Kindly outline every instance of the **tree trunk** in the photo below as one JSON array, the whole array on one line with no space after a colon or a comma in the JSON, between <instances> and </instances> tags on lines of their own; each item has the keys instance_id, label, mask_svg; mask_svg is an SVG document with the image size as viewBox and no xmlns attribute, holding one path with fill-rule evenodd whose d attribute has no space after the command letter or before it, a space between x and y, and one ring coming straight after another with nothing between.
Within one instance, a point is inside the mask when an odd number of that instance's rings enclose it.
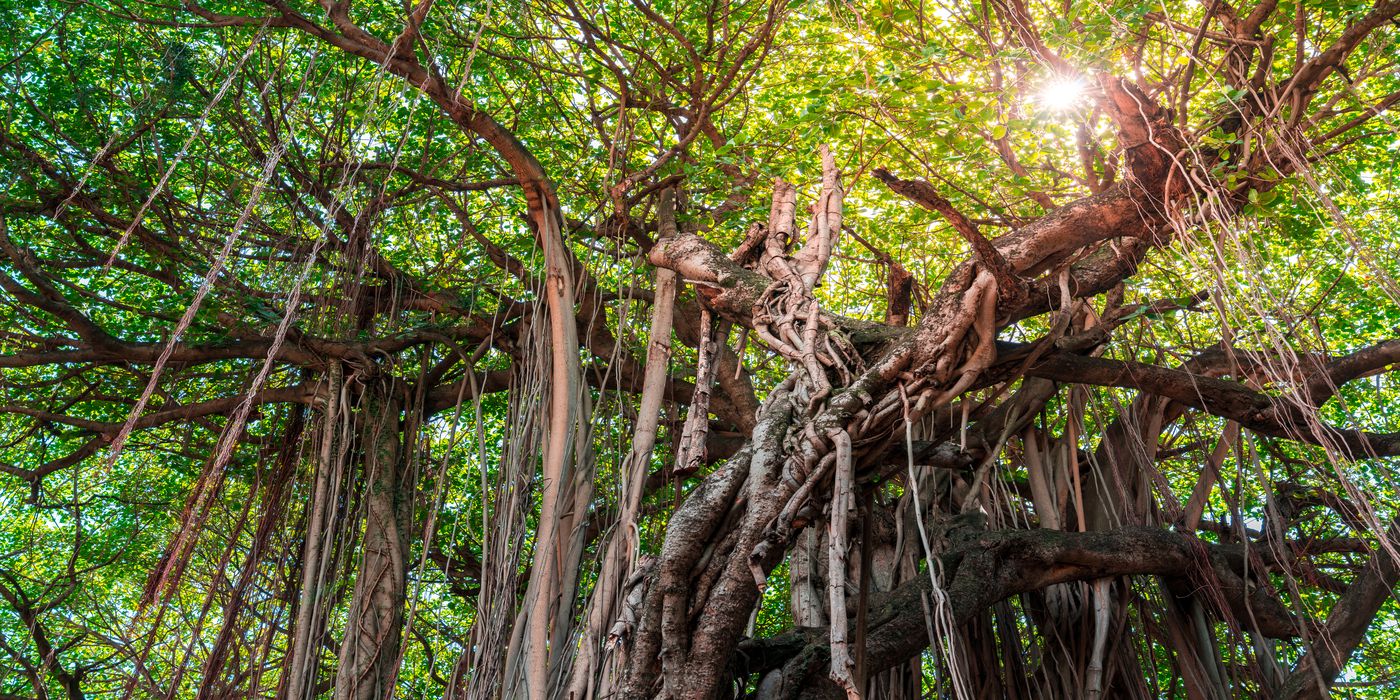
<instances>
[{"instance_id":1,"label":"tree trunk","mask_svg":"<svg viewBox=\"0 0 1400 700\"><path fill-rule=\"evenodd\" d=\"M365 522L362 549L345 636L341 648L334 695L337 700L382 700L392 691L399 662L407 573L407 552L413 484L404 482L400 430L401 406L388 383L372 380L365 385L360 406L360 440L363 453L364 504Z\"/></svg>"}]
</instances>

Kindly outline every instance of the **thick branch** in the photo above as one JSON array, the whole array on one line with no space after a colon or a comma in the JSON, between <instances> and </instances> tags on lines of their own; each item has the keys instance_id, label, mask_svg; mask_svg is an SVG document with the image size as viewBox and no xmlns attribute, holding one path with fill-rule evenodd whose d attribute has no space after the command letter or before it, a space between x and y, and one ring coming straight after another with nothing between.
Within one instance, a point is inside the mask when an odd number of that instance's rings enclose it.
<instances>
[{"instance_id":1,"label":"thick branch","mask_svg":"<svg viewBox=\"0 0 1400 700\"><path fill-rule=\"evenodd\" d=\"M1400 433L1379 434L1332 427L1309 415L1295 402L1258 392L1238 383L1140 363L1065 354L1058 354L1044 359L1027 370L1027 374L1063 382L1132 388L1165 397L1211 414L1237 421L1243 426L1262 434L1317 444L1335 445L1344 449L1355 459L1400 455Z\"/></svg>"},{"instance_id":2,"label":"thick branch","mask_svg":"<svg viewBox=\"0 0 1400 700\"><path fill-rule=\"evenodd\" d=\"M1013 595L1038 590L1054 584L1121 576L1152 575L1174 578L1189 577L1208 563L1217 578L1238 578L1245 572L1232 570L1228 551L1184 535L1156 528L1132 527L1113 531L1078 533L1047 530L984 532L955 542L950 552L941 557L943 570L948 572L944 584L954 622L961 625L992 604ZM924 651L929 642L923 602L932 590L929 577L920 575L898 586L871 614L871 629L867 638L867 667L871 674L897 665ZM1249 608L1253 615L1238 622L1248 626L1257 621L1257 630L1269 637L1289 637L1297 635L1297 622L1280 603L1242 585L1222 590L1232 609ZM763 660L760 667L751 666L745 671L756 672L776 668L805 649L824 651L823 635L800 630L773 638L747 641L740 650L754 660ZM795 640L812 640L806 646Z\"/></svg>"},{"instance_id":3,"label":"thick branch","mask_svg":"<svg viewBox=\"0 0 1400 700\"><path fill-rule=\"evenodd\" d=\"M1362 641L1380 609L1390 598L1392 590L1400 581L1400 568L1385 548L1375 552L1369 564L1332 608L1325 625L1319 632L1319 636L1284 684L1277 697L1286 700L1320 700L1328 696L1327 690L1332 685L1351 654ZM1395 528L1391 527L1391 537L1393 541Z\"/></svg>"}]
</instances>

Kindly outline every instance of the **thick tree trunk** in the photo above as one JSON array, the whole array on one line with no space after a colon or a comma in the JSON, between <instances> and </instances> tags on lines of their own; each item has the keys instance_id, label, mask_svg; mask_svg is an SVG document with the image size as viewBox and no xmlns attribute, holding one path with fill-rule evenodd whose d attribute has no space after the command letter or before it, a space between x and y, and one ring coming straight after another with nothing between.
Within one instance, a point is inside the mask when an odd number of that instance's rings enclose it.
<instances>
[{"instance_id":1,"label":"thick tree trunk","mask_svg":"<svg viewBox=\"0 0 1400 700\"><path fill-rule=\"evenodd\" d=\"M392 691L399 663L406 586L407 552L413 484L405 483L400 434L401 406L388 384L371 380L365 385L360 407L360 441L363 454L364 508L365 522L361 555L335 682L334 697L338 700L382 700Z\"/></svg>"},{"instance_id":2,"label":"thick tree trunk","mask_svg":"<svg viewBox=\"0 0 1400 700\"><path fill-rule=\"evenodd\" d=\"M1047 272L1077 249L1128 234L1158 243L1176 190L1170 180L1179 143L1164 111L1133 87L1105 77L1103 103L1118 123L1131 182L1069 205L992 243L927 184L880 175L894 190L945 216L970 243L975 259L952 272L915 330L892 343L843 348L827 331L842 322L823 313L811 293L840 232L841 186L830 156L825 152L823 185L802 250L789 254L780 231L788 229L783 186L776 187L771 228L755 274L694 235L684 235L654 247L650 259L702 284L701 295L717 314L751 328L767 345L787 357L796 371L764 403L751 445L698 487L671 519L656 576L651 580L629 663L625 697L710 698L724 691L728 664L770 571L782 558L796 534L813 523L831 503L834 477L843 485L849 470L867 468L909 423L946 408L980 379L996 358L996 327L1017 316L1028 300L1024 278ZM845 641L840 624L834 624L829 641L833 676L849 686L850 669L838 653ZM987 462L960 501L961 513L985 508ZM946 594L937 589L933 617L952 622ZM828 601L838 608L845 602L839 586L829 587ZM803 676L825 687L824 673ZM832 548L830 559L840 562L847 552ZM1082 497L1074 522L1083 522Z\"/></svg>"}]
</instances>

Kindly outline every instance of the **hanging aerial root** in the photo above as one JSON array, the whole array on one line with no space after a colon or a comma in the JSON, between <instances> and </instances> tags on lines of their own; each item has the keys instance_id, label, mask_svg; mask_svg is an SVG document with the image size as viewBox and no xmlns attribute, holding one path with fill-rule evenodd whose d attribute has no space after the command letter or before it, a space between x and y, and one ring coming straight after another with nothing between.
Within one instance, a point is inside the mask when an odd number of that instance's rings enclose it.
<instances>
[{"instance_id":1,"label":"hanging aerial root","mask_svg":"<svg viewBox=\"0 0 1400 700\"><path fill-rule=\"evenodd\" d=\"M700 323L700 338L697 363L695 389L680 440L673 471L676 476L687 476L698 471L704 460L706 443L709 431L709 406L716 372L719 346L723 343L728 327L727 323L718 324L719 328L714 328L713 315L709 310L702 308Z\"/></svg>"},{"instance_id":2,"label":"hanging aerial root","mask_svg":"<svg viewBox=\"0 0 1400 700\"><path fill-rule=\"evenodd\" d=\"M848 641L846 591L848 516L854 505L851 442L850 434L843 430L835 430L831 434L835 450L835 479L829 522L829 555L828 580L831 662L830 677L845 689L848 700L859 700L861 692L854 677L854 664Z\"/></svg>"},{"instance_id":3,"label":"hanging aerial root","mask_svg":"<svg viewBox=\"0 0 1400 700\"><path fill-rule=\"evenodd\" d=\"M1087 677L1085 683L1085 696L1092 700L1096 700L1102 696L1105 648L1112 609L1109 593L1110 579L1104 578L1092 582L1092 594L1094 618L1094 638L1091 655L1087 667Z\"/></svg>"}]
</instances>

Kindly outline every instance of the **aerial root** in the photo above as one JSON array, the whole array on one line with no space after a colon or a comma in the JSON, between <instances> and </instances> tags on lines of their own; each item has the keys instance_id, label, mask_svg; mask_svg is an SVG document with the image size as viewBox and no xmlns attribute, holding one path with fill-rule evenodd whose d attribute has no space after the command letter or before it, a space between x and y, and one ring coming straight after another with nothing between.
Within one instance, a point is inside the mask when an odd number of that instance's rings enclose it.
<instances>
[{"instance_id":1,"label":"aerial root","mask_svg":"<svg viewBox=\"0 0 1400 700\"><path fill-rule=\"evenodd\" d=\"M835 477L828 532L828 587L830 618L829 634L831 654L830 677L843 687L849 700L859 700L860 692L854 674L855 662L851 655L848 639L848 623L846 605L846 579L848 547L848 516L854 505L854 486L851 449L851 437L846 430L836 430L831 433L834 450Z\"/></svg>"}]
</instances>

